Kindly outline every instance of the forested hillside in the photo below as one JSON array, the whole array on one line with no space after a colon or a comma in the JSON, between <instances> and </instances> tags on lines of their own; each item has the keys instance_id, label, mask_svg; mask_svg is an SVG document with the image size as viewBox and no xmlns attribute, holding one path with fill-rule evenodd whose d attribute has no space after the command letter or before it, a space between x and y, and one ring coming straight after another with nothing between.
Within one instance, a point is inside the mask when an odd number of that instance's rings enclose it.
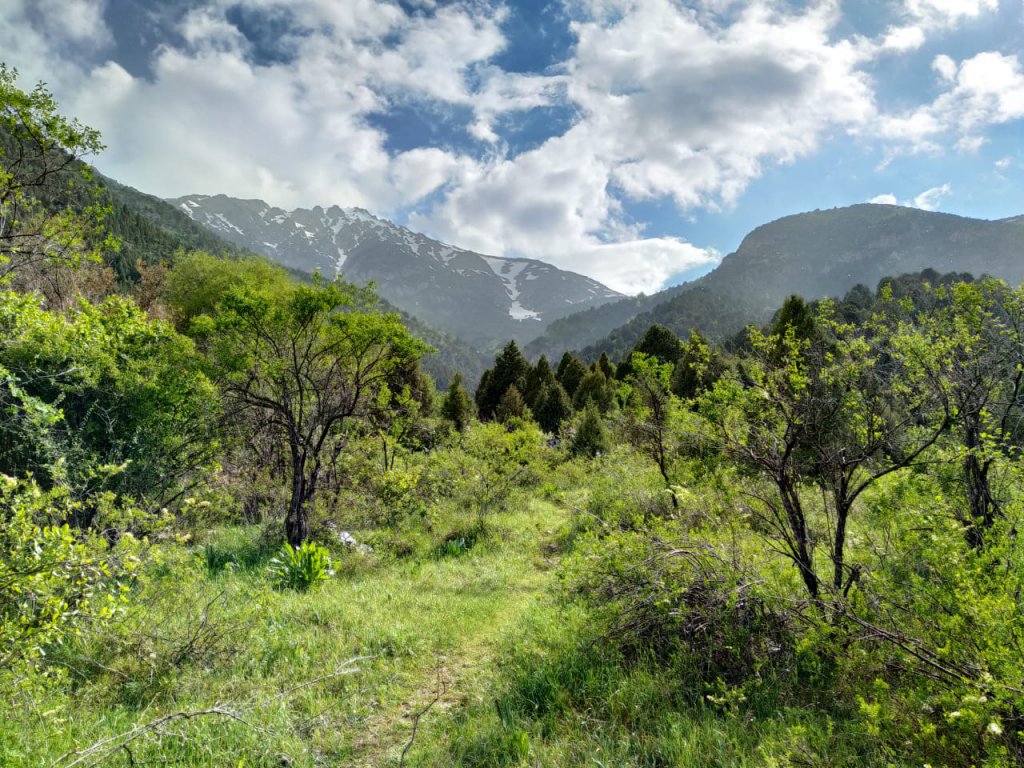
<instances>
[{"instance_id":1,"label":"forested hillside","mask_svg":"<svg viewBox=\"0 0 1024 768\"><path fill-rule=\"evenodd\" d=\"M184 249L123 284L111 277L106 211L79 203L94 181L68 157L88 158L100 147L97 133L60 115L44 87L28 93L0 66L0 126L9 140L0 159L0 699L0 764L7 766L563 766L980 766L1008 768L1024 762L1024 560L1019 533L1023 521L1024 291L997 279L932 269L855 285L839 300L786 296L724 342L651 324L618 362L566 354L532 361L510 340L474 388L459 371L441 393L423 367L430 348L367 288L316 276L302 280L266 260Z\"/></svg>"},{"instance_id":2,"label":"forested hillside","mask_svg":"<svg viewBox=\"0 0 1024 768\"><path fill-rule=\"evenodd\" d=\"M724 338L751 322L764 322L790 293L814 299L841 295L858 284L873 286L884 277L932 268L943 272L958 271L1001 278L1016 286L1024 280L1024 220L1020 217L996 221L985 221L891 205L868 204L798 214L758 227L744 239L737 251L725 257L717 268L695 282L656 294L635 305L638 311L612 329L607 327L619 317L612 314L618 303L563 321L530 345L530 350L544 351L561 336L588 359L595 359L604 351L616 358L625 354L654 322L661 324L684 336L694 327L715 338Z\"/></svg>"}]
</instances>

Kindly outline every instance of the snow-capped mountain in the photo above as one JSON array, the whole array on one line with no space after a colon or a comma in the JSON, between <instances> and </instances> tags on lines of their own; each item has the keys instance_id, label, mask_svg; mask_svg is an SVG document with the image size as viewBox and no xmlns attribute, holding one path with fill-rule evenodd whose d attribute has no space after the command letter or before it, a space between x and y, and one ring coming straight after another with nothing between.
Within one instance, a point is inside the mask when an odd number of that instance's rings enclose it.
<instances>
[{"instance_id":1,"label":"snow-capped mountain","mask_svg":"<svg viewBox=\"0 0 1024 768\"><path fill-rule=\"evenodd\" d=\"M364 284L372 281L383 298L431 325L483 347L495 341L513 338L525 342L540 335L552 320L622 298L620 294L594 280L535 260L487 256L448 245L376 217L362 209L333 207L286 211L257 200L241 200L223 196L192 195L169 201L193 219L229 241L289 267L309 272L315 269L330 277L340 274L348 281Z\"/></svg>"}]
</instances>

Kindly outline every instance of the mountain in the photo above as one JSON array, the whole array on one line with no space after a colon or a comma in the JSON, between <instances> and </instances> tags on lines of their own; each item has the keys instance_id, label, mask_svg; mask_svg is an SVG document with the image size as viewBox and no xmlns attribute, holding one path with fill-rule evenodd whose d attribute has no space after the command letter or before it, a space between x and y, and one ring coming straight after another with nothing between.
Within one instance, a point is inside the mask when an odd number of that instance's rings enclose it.
<instances>
[{"instance_id":1,"label":"mountain","mask_svg":"<svg viewBox=\"0 0 1024 768\"><path fill-rule=\"evenodd\" d=\"M589 278L534 260L487 256L441 243L356 208L322 207L286 211L257 200L241 200L223 196L191 195L169 201L193 220L240 247L259 253L285 266L308 272L316 269L331 277L340 272L346 280L362 284L373 282L383 298L426 323L461 338L480 349L490 348L510 338L524 343L540 335L554 321L575 312L622 299L622 295Z\"/></svg>"},{"instance_id":2,"label":"mountain","mask_svg":"<svg viewBox=\"0 0 1024 768\"><path fill-rule=\"evenodd\" d=\"M1024 282L1024 216L989 221L890 205L864 204L789 216L756 228L745 237L737 251L725 257L716 269L691 284L650 297L659 301L583 351L589 359L606 352L619 358L627 353L652 323L661 323L683 336L696 326L709 335L720 338L740 330L745 324L765 322L790 293L810 299L841 295L860 283L872 288L884 277L933 269L942 272L964 272L1001 278L1014 285Z\"/></svg>"}]
</instances>

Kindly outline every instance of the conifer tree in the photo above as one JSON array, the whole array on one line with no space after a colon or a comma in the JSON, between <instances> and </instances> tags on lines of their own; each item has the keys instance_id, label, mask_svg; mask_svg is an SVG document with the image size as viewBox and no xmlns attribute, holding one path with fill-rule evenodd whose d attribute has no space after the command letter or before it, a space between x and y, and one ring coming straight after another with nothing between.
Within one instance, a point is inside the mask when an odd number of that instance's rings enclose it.
<instances>
[{"instance_id":1,"label":"conifer tree","mask_svg":"<svg viewBox=\"0 0 1024 768\"><path fill-rule=\"evenodd\" d=\"M571 452L577 456L588 456L592 458L607 452L609 444L608 436L599 412L595 406L589 404L584 411L582 419L571 444Z\"/></svg>"},{"instance_id":2,"label":"conifer tree","mask_svg":"<svg viewBox=\"0 0 1024 768\"><path fill-rule=\"evenodd\" d=\"M607 352L602 352L601 356L598 362L598 366L609 382L615 379L616 373L615 367L608 356Z\"/></svg>"},{"instance_id":3,"label":"conifer tree","mask_svg":"<svg viewBox=\"0 0 1024 768\"><path fill-rule=\"evenodd\" d=\"M586 365L576 356L570 353L566 353L563 357L556 374L556 379L563 386L570 397L574 396L577 388L589 371Z\"/></svg>"},{"instance_id":4,"label":"conifer tree","mask_svg":"<svg viewBox=\"0 0 1024 768\"><path fill-rule=\"evenodd\" d=\"M513 418L525 419L530 417L530 412L518 388L513 384L504 393L495 411L494 417L499 423L506 424Z\"/></svg>"},{"instance_id":5,"label":"conifer tree","mask_svg":"<svg viewBox=\"0 0 1024 768\"><path fill-rule=\"evenodd\" d=\"M557 381L553 381L546 385L538 397L537 405L533 412L538 423L545 432L556 434L560 431L562 423L572 416L573 411L572 404L563 387Z\"/></svg>"},{"instance_id":6,"label":"conifer tree","mask_svg":"<svg viewBox=\"0 0 1024 768\"><path fill-rule=\"evenodd\" d=\"M541 355L536 365L527 374L526 386L523 395L528 406L535 412L545 386L556 383L555 377L546 355Z\"/></svg>"},{"instance_id":7,"label":"conifer tree","mask_svg":"<svg viewBox=\"0 0 1024 768\"><path fill-rule=\"evenodd\" d=\"M660 324L652 324L643 337L633 349L633 353L639 353L656 358L661 362L675 364L682 355L682 346L678 338L669 328Z\"/></svg>"},{"instance_id":8,"label":"conifer tree","mask_svg":"<svg viewBox=\"0 0 1024 768\"><path fill-rule=\"evenodd\" d=\"M611 406L612 400L612 392L604 373L598 368L585 376L577 388L573 398L573 407L578 411L582 411L590 404L596 406L601 413L606 413Z\"/></svg>"},{"instance_id":9,"label":"conifer tree","mask_svg":"<svg viewBox=\"0 0 1024 768\"><path fill-rule=\"evenodd\" d=\"M472 402L462 383L462 374L457 372L449 387L441 407L442 416L453 423L456 430L460 432L464 431L472 416Z\"/></svg>"},{"instance_id":10,"label":"conifer tree","mask_svg":"<svg viewBox=\"0 0 1024 768\"><path fill-rule=\"evenodd\" d=\"M494 367L489 370L489 376L482 380L477 392L477 402L481 419L489 419L494 417L497 408L508 389L514 385L520 397L526 388L526 380L531 367L520 351L515 341L510 341L503 349L496 359Z\"/></svg>"}]
</instances>

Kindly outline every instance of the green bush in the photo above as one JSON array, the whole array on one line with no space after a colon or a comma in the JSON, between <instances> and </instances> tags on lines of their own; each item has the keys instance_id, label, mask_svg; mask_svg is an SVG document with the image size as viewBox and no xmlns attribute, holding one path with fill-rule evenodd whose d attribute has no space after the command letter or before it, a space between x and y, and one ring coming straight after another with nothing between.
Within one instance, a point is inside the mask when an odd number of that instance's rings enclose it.
<instances>
[{"instance_id":1,"label":"green bush","mask_svg":"<svg viewBox=\"0 0 1024 768\"><path fill-rule=\"evenodd\" d=\"M272 579L277 587L305 591L333 575L331 560L325 548L311 541L305 541L296 549L286 542L277 557L271 560L269 571Z\"/></svg>"}]
</instances>

